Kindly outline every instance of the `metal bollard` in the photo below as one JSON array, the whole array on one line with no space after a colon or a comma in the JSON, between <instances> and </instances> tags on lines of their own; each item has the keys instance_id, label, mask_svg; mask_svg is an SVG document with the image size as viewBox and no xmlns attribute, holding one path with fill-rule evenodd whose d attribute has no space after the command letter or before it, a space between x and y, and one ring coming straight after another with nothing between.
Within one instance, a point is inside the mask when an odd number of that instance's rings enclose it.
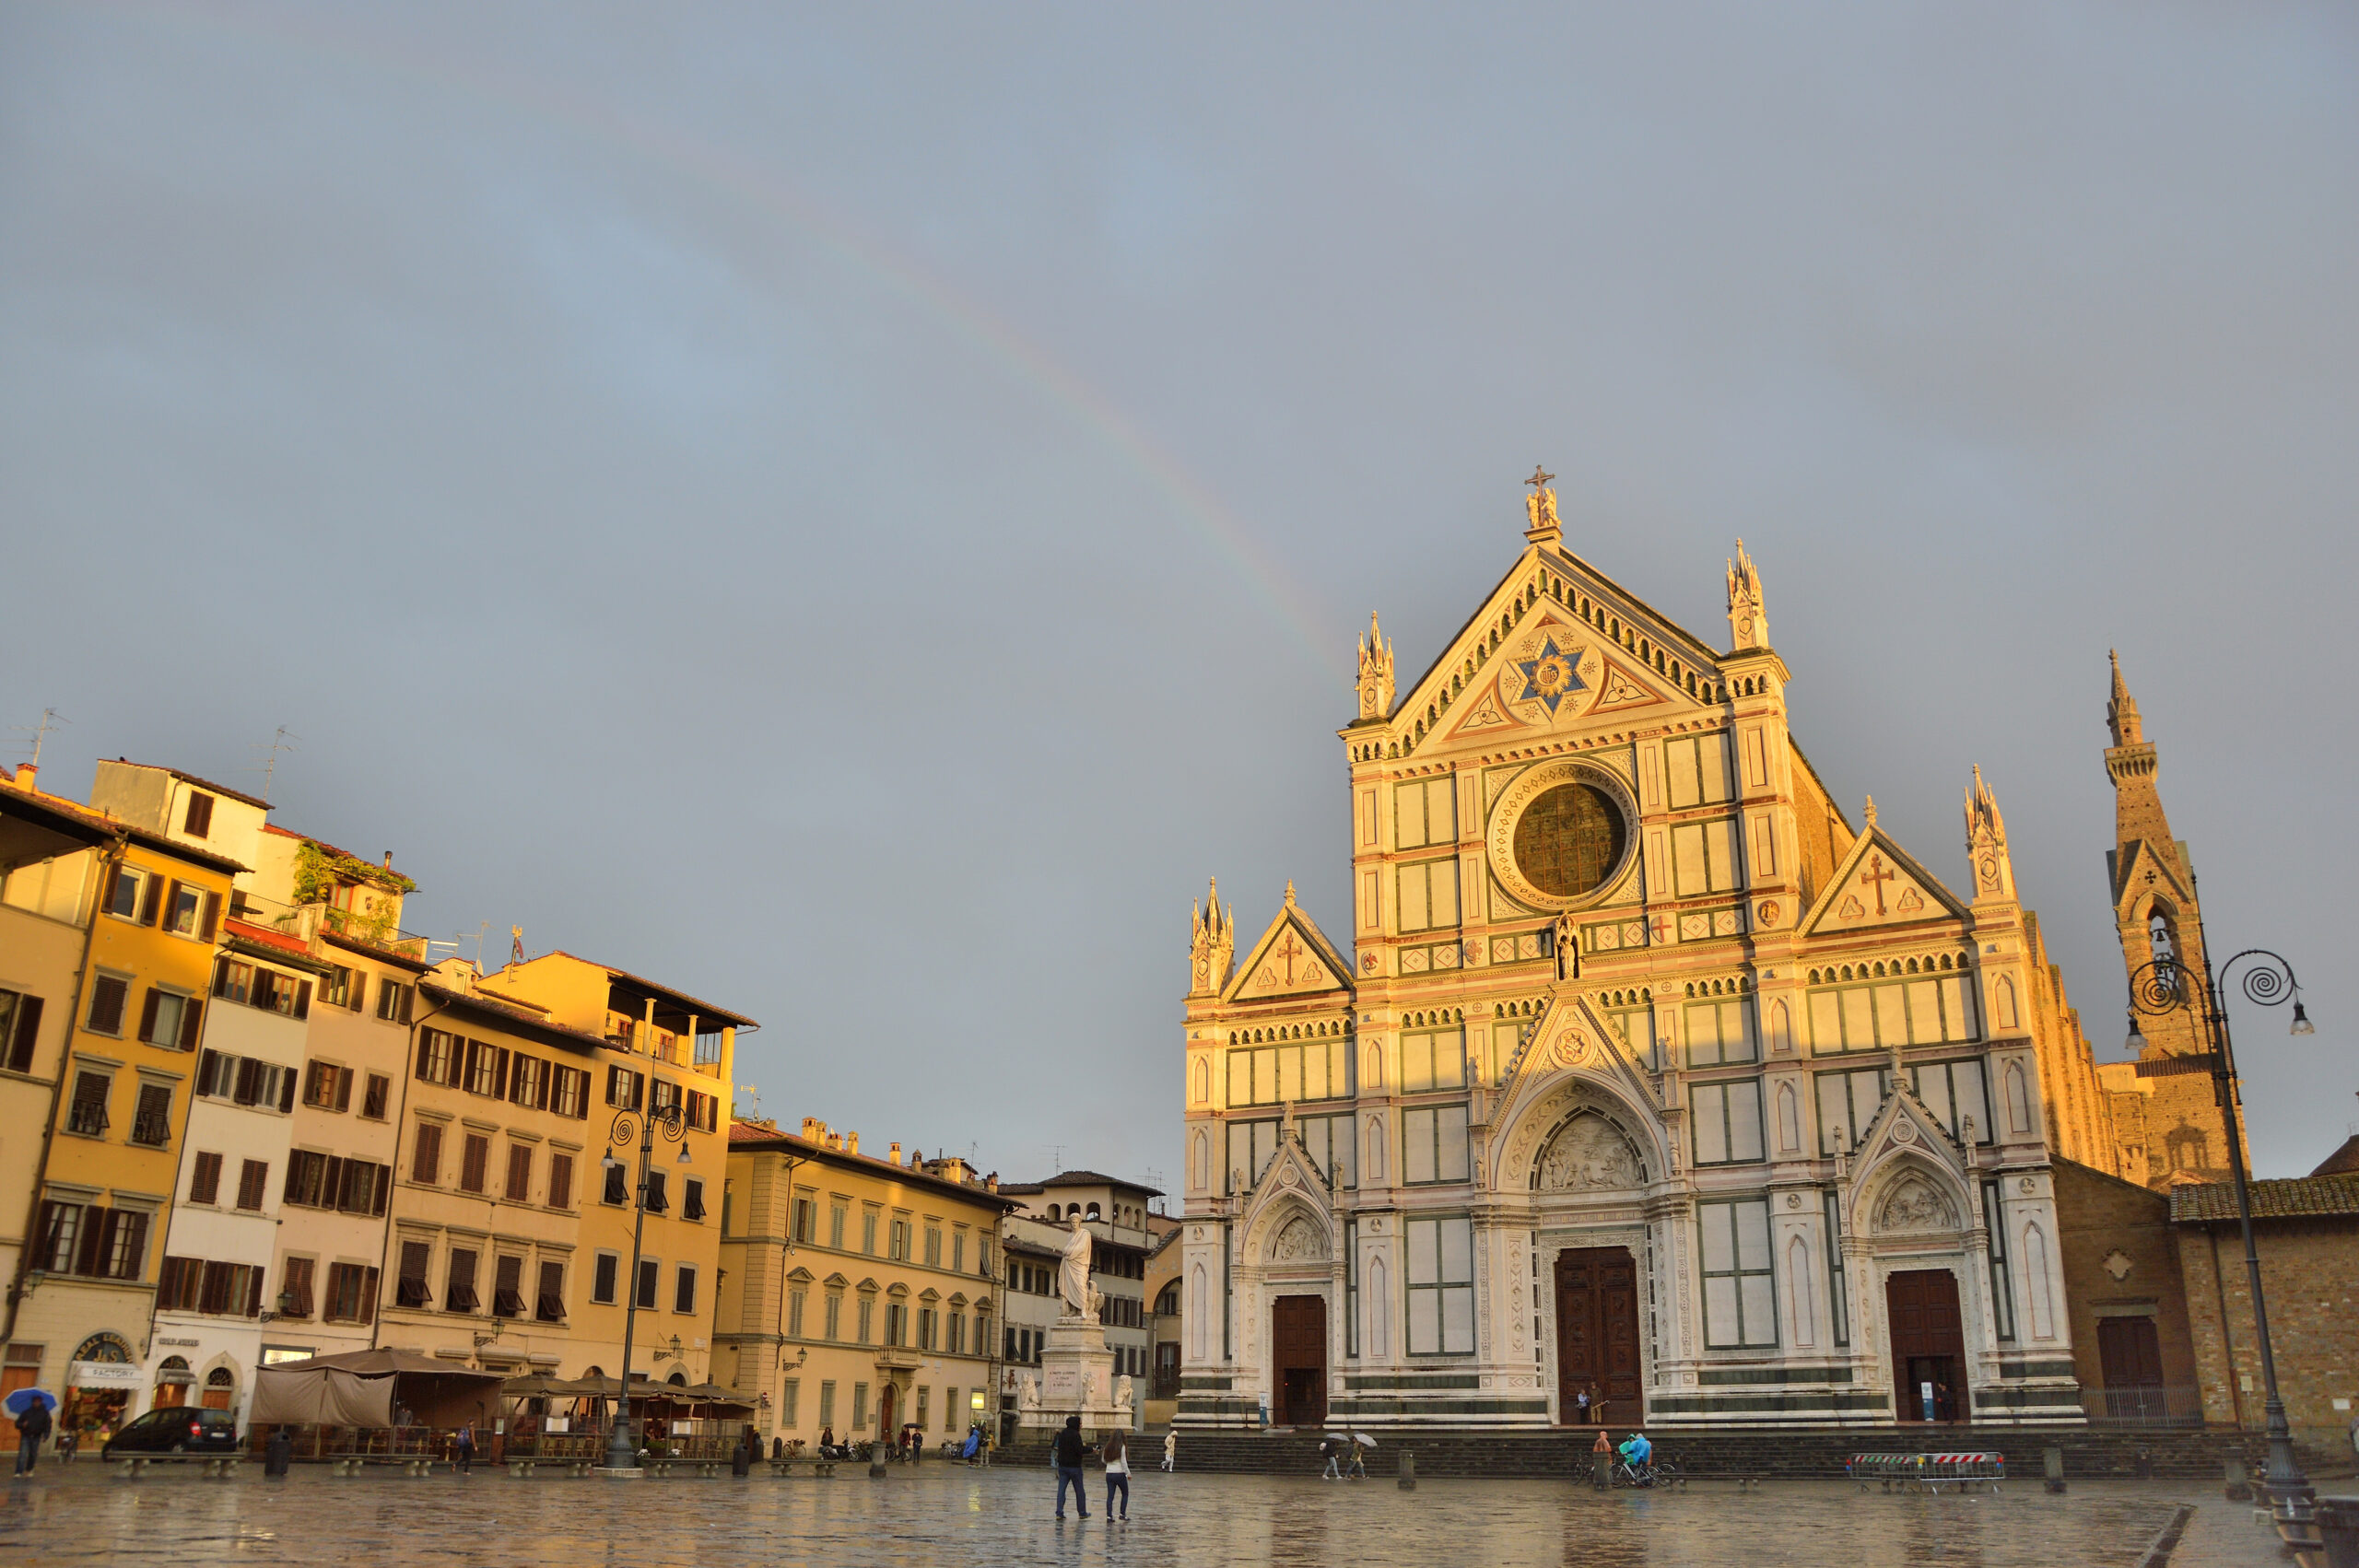
<instances>
[{"instance_id":1,"label":"metal bollard","mask_svg":"<svg viewBox=\"0 0 2359 1568\"><path fill-rule=\"evenodd\" d=\"M872 1445L868 1474L871 1480L884 1480L886 1475L885 1445L881 1441Z\"/></svg>"},{"instance_id":2,"label":"metal bollard","mask_svg":"<svg viewBox=\"0 0 2359 1568\"><path fill-rule=\"evenodd\" d=\"M2045 1473L2045 1490L2051 1494L2062 1494L2067 1490L2064 1479L2063 1450L2057 1446L2048 1446L2044 1451Z\"/></svg>"},{"instance_id":3,"label":"metal bollard","mask_svg":"<svg viewBox=\"0 0 2359 1568\"><path fill-rule=\"evenodd\" d=\"M1399 1490L1407 1491L1414 1490L1416 1485L1415 1463L1413 1450L1405 1446L1402 1449L1397 1484Z\"/></svg>"}]
</instances>

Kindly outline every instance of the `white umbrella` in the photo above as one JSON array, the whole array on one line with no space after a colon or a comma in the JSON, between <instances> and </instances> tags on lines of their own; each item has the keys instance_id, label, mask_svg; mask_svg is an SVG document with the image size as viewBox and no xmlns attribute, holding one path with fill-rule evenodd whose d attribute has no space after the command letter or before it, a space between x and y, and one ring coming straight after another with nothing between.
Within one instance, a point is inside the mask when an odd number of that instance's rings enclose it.
<instances>
[{"instance_id":1,"label":"white umbrella","mask_svg":"<svg viewBox=\"0 0 2359 1568\"><path fill-rule=\"evenodd\" d=\"M1372 1436L1364 1433L1355 1432L1353 1435L1353 1440L1367 1447L1372 1448L1379 1446L1377 1440Z\"/></svg>"}]
</instances>

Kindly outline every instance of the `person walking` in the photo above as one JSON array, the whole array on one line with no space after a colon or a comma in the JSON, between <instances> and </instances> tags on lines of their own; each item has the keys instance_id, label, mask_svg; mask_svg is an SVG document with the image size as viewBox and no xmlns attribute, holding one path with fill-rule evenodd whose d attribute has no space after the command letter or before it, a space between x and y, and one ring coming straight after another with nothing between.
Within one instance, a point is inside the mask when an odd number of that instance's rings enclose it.
<instances>
[{"instance_id":1,"label":"person walking","mask_svg":"<svg viewBox=\"0 0 2359 1568\"><path fill-rule=\"evenodd\" d=\"M33 1473L41 1439L50 1434L53 1425L47 1404L36 1399L24 1413L15 1418L19 1436L19 1446L14 1474L18 1477L27 1477Z\"/></svg>"},{"instance_id":2,"label":"person walking","mask_svg":"<svg viewBox=\"0 0 2359 1568\"><path fill-rule=\"evenodd\" d=\"M1067 1486L1072 1488L1076 1511L1083 1519L1088 1518L1083 1468L1089 1447L1082 1436L1080 1416L1070 1415L1052 1441L1051 1457L1057 1478L1056 1519L1064 1519L1064 1502Z\"/></svg>"},{"instance_id":3,"label":"person walking","mask_svg":"<svg viewBox=\"0 0 2359 1568\"><path fill-rule=\"evenodd\" d=\"M464 1422L456 1436L454 1449L460 1474L471 1474L471 1464L475 1449L475 1426L471 1420Z\"/></svg>"},{"instance_id":4,"label":"person walking","mask_svg":"<svg viewBox=\"0 0 2359 1568\"><path fill-rule=\"evenodd\" d=\"M1168 1473L1176 1471L1176 1430L1168 1430L1163 1445L1162 1470ZM2354 1445L2359 1447L2359 1439L2354 1439ZM2354 1430L2359 1432L2359 1424L2355 1424Z\"/></svg>"},{"instance_id":5,"label":"person walking","mask_svg":"<svg viewBox=\"0 0 2359 1568\"><path fill-rule=\"evenodd\" d=\"M1127 1457L1127 1433L1118 1427L1109 1431L1101 1446L1106 1478L1105 1514L1110 1518L1116 1517L1115 1502L1118 1489L1121 1496L1120 1520L1126 1522L1130 1490L1130 1469Z\"/></svg>"},{"instance_id":6,"label":"person walking","mask_svg":"<svg viewBox=\"0 0 2359 1568\"><path fill-rule=\"evenodd\" d=\"M1323 1436L1320 1447L1320 1453L1324 1462L1320 1480L1341 1480L1340 1465L1342 1445L1341 1441L1332 1435Z\"/></svg>"},{"instance_id":7,"label":"person walking","mask_svg":"<svg viewBox=\"0 0 2359 1568\"><path fill-rule=\"evenodd\" d=\"M1355 1433L1350 1446L1348 1462L1344 1470L1344 1479L1365 1480L1367 1477L1364 1457L1364 1445L1358 1434Z\"/></svg>"}]
</instances>

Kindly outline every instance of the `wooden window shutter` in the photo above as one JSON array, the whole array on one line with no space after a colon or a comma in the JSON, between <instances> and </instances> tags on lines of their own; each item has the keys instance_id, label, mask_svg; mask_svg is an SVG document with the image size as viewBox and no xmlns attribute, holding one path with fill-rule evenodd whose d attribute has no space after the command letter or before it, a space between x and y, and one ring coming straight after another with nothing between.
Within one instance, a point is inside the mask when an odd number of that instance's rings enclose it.
<instances>
[{"instance_id":1,"label":"wooden window shutter","mask_svg":"<svg viewBox=\"0 0 2359 1568\"><path fill-rule=\"evenodd\" d=\"M88 1276L98 1276L103 1253L104 1235L109 1211L98 1205L88 1205L84 1208L82 1228L73 1272Z\"/></svg>"},{"instance_id":2,"label":"wooden window shutter","mask_svg":"<svg viewBox=\"0 0 2359 1568\"><path fill-rule=\"evenodd\" d=\"M205 894L200 934L203 941L210 942L216 939L220 906L220 895L216 892L208 891Z\"/></svg>"},{"instance_id":3,"label":"wooden window shutter","mask_svg":"<svg viewBox=\"0 0 2359 1568\"><path fill-rule=\"evenodd\" d=\"M340 1114L348 1110L355 1074L354 1070L348 1067L337 1069L337 1083L334 1109Z\"/></svg>"},{"instance_id":4,"label":"wooden window shutter","mask_svg":"<svg viewBox=\"0 0 2359 1568\"><path fill-rule=\"evenodd\" d=\"M507 1082L511 1053L507 1047L497 1047L490 1093L494 1098L505 1098L507 1092Z\"/></svg>"},{"instance_id":5,"label":"wooden window shutter","mask_svg":"<svg viewBox=\"0 0 2359 1568\"><path fill-rule=\"evenodd\" d=\"M182 1013L178 1048L184 1051L196 1051L200 1038L205 1004L199 998L192 997L184 1000Z\"/></svg>"},{"instance_id":6,"label":"wooden window shutter","mask_svg":"<svg viewBox=\"0 0 2359 1568\"><path fill-rule=\"evenodd\" d=\"M313 981L307 979L299 982L293 1016L299 1020L307 1018L313 988Z\"/></svg>"},{"instance_id":7,"label":"wooden window shutter","mask_svg":"<svg viewBox=\"0 0 2359 1568\"><path fill-rule=\"evenodd\" d=\"M159 919L170 919L178 909L180 894L184 884L176 879L169 882L159 907Z\"/></svg>"},{"instance_id":8,"label":"wooden window shutter","mask_svg":"<svg viewBox=\"0 0 2359 1568\"><path fill-rule=\"evenodd\" d=\"M281 1082L278 1107L281 1113L291 1113L295 1104L298 1076L295 1070L281 1068L280 1072Z\"/></svg>"},{"instance_id":9,"label":"wooden window shutter","mask_svg":"<svg viewBox=\"0 0 2359 1568\"><path fill-rule=\"evenodd\" d=\"M145 879L143 902L137 919L140 925L153 927L158 922L163 904L164 878L151 873Z\"/></svg>"},{"instance_id":10,"label":"wooden window shutter","mask_svg":"<svg viewBox=\"0 0 2359 1568\"><path fill-rule=\"evenodd\" d=\"M241 1106L251 1106L256 1103L259 1085L260 1070L263 1064L254 1059L239 1057L233 1059L237 1064L234 1078L233 1101Z\"/></svg>"},{"instance_id":11,"label":"wooden window shutter","mask_svg":"<svg viewBox=\"0 0 2359 1568\"><path fill-rule=\"evenodd\" d=\"M155 1029L162 993L153 985L147 989L137 1037L144 1042L154 1043Z\"/></svg>"},{"instance_id":12,"label":"wooden window shutter","mask_svg":"<svg viewBox=\"0 0 2359 1568\"><path fill-rule=\"evenodd\" d=\"M41 997L27 995L19 999L7 1059L8 1067L17 1071L30 1071L34 1059L43 1002Z\"/></svg>"},{"instance_id":13,"label":"wooden window shutter","mask_svg":"<svg viewBox=\"0 0 2359 1568\"><path fill-rule=\"evenodd\" d=\"M101 909L110 912L113 909L123 868L119 859L110 864L101 900Z\"/></svg>"},{"instance_id":14,"label":"wooden window shutter","mask_svg":"<svg viewBox=\"0 0 2359 1568\"><path fill-rule=\"evenodd\" d=\"M251 1317L257 1316L261 1308L261 1304L264 1271L260 1268L249 1267L245 1270L248 1279L248 1289L244 1315Z\"/></svg>"},{"instance_id":15,"label":"wooden window shutter","mask_svg":"<svg viewBox=\"0 0 2359 1568\"><path fill-rule=\"evenodd\" d=\"M373 1267L366 1267L361 1271L362 1285L357 1321L365 1324L372 1322L379 1287L379 1270Z\"/></svg>"},{"instance_id":16,"label":"wooden window shutter","mask_svg":"<svg viewBox=\"0 0 2359 1568\"><path fill-rule=\"evenodd\" d=\"M350 991L347 996L347 1005L350 1011L356 1013L364 1012L369 988L370 975L366 970L356 969L352 973Z\"/></svg>"}]
</instances>

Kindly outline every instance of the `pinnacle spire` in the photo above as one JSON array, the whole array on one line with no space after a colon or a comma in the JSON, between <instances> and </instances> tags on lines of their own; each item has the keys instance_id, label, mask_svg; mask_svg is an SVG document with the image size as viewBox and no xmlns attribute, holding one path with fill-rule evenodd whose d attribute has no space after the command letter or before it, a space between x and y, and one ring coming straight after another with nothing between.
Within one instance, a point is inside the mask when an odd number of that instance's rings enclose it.
<instances>
[{"instance_id":1,"label":"pinnacle spire","mask_svg":"<svg viewBox=\"0 0 2359 1568\"><path fill-rule=\"evenodd\" d=\"M1762 587L1757 568L1740 537L1736 544L1736 555L1727 562L1728 614L1733 637L1733 649L1769 647Z\"/></svg>"},{"instance_id":2,"label":"pinnacle spire","mask_svg":"<svg viewBox=\"0 0 2359 1568\"><path fill-rule=\"evenodd\" d=\"M1377 614L1372 610L1368 633L1358 645L1358 715L1362 720L1390 716L1395 694L1393 647L1383 638Z\"/></svg>"},{"instance_id":3,"label":"pinnacle spire","mask_svg":"<svg viewBox=\"0 0 2359 1568\"><path fill-rule=\"evenodd\" d=\"M2142 726L2136 703L2130 694L2119 666L2118 651L2108 650L2111 666L2111 693L2107 707L2107 721L2116 747L2142 743Z\"/></svg>"}]
</instances>

